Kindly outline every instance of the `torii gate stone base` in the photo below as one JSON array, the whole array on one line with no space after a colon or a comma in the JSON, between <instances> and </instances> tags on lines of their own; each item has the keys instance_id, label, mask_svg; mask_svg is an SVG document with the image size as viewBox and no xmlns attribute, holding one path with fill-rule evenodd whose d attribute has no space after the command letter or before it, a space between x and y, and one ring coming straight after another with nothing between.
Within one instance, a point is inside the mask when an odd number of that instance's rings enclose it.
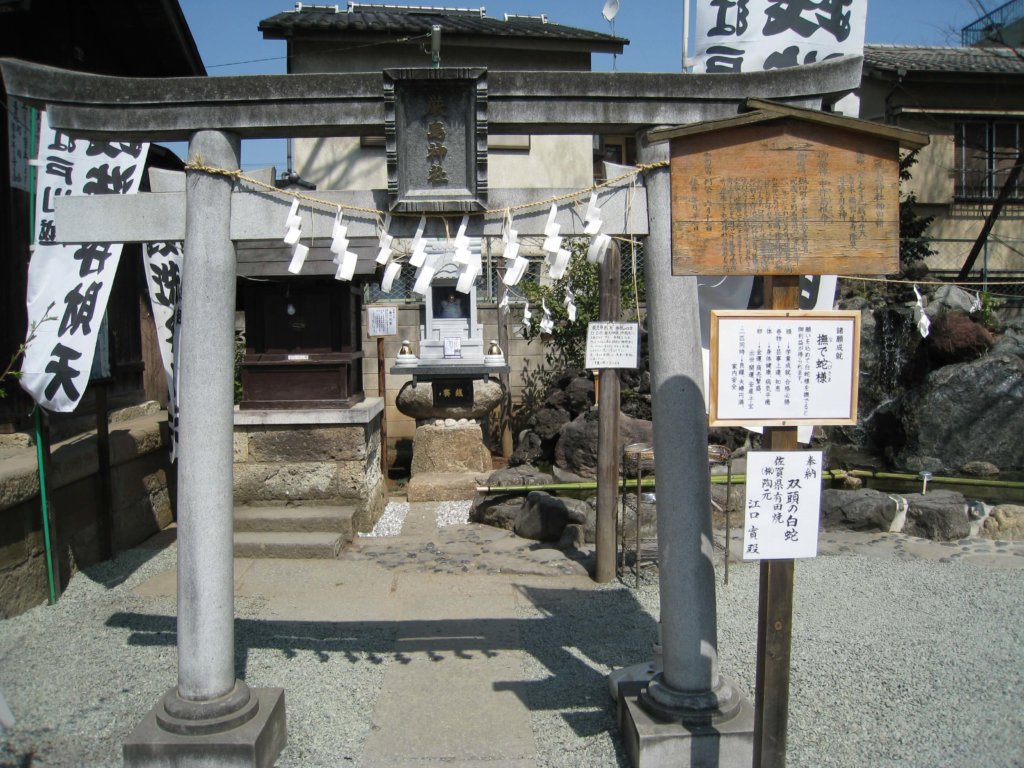
<instances>
[{"instance_id":1,"label":"torii gate stone base","mask_svg":"<svg viewBox=\"0 0 1024 768\"><path fill-rule=\"evenodd\" d=\"M103 198L59 198L57 213L62 240L74 242L184 239L183 320L179 367L180 425L178 539L178 682L145 718L124 746L125 766L270 766L286 742L282 689L251 690L234 678L232 512L233 355L236 240L258 196L242 196L234 209L231 178L192 171L187 175L184 205L154 193L121 199L113 213ZM648 222L617 231L648 234L646 267L655 446L659 464L673 469L658 476L658 521L662 659L616 676L621 728L628 752L636 766L751 766L754 723L749 698L719 672L705 408L701 388L697 278L671 275L671 194L668 168L660 164L646 174ZM0 59L7 94L47 110L50 125L73 134L107 140L190 140L189 153L209 168L238 169L240 138L379 136L388 113L380 73L261 76L226 78L125 79L82 74ZM836 101L859 86L861 59L855 57L771 72L729 75L486 72L488 130L503 134L636 134L643 164L667 161L668 146L646 143L648 129L735 116L748 97L768 98L814 108ZM261 214L269 240L280 238L288 202L264 195L278 210ZM335 193L336 202L386 209L387 193ZM475 216L471 236L500 234L501 217ZM392 235L408 238L415 222L396 218ZM77 208L71 219L100 227L72 232L64 217ZM500 190L491 190L490 208L501 208ZM543 199L551 191L533 190L534 199ZM375 235L372 222L363 222L367 235ZM577 234L578 225L570 225L561 234ZM559 216L574 218L571 204Z\"/></svg>"}]
</instances>

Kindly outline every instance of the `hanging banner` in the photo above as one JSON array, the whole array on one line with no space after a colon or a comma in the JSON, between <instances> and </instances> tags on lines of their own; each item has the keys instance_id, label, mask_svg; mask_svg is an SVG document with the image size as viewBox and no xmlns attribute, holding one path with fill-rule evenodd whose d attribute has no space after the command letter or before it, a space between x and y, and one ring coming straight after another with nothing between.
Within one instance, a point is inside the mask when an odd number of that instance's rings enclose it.
<instances>
[{"instance_id":1,"label":"hanging banner","mask_svg":"<svg viewBox=\"0 0 1024 768\"><path fill-rule=\"evenodd\" d=\"M106 308L122 248L120 243L60 244L55 213L57 197L72 195L130 194L137 190L148 151L148 143L107 142L76 139L49 127L42 112L37 165L34 248L29 267L27 295L28 320L37 335L25 352L20 383L39 405L53 412L73 412L87 385L95 351L97 334Z\"/></svg>"},{"instance_id":2,"label":"hanging banner","mask_svg":"<svg viewBox=\"0 0 1024 768\"><path fill-rule=\"evenodd\" d=\"M697 0L695 72L734 73L777 69L814 63L846 55L862 56L868 0Z\"/></svg>"},{"instance_id":3,"label":"hanging banner","mask_svg":"<svg viewBox=\"0 0 1024 768\"><path fill-rule=\"evenodd\" d=\"M156 242L145 244L145 268L154 321L156 325L160 350L169 392L168 420L171 436L171 461L176 458L178 439L177 367L176 360L181 323L181 272L183 253L181 242Z\"/></svg>"}]
</instances>

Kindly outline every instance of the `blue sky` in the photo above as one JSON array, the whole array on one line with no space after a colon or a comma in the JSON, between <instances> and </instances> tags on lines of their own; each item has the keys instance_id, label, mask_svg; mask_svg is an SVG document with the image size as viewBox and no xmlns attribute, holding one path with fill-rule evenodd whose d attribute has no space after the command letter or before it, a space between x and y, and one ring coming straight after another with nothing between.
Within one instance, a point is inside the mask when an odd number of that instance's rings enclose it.
<instances>
[{"instance_id":1,"label":"blue sky","mask_svg":"<svg viewBox=\"0 0 1024 768\"><path fill-rule=\"evenodd\" d=\"M260 20L295 7L285 0L179 0L210 76L285 73L285 42L263 39L257 28ZM929 45L959 45L959 29L982 15L981 7L989 11L1002 3L972 0L869 0L866 42ZM614 33L631 41L623 54L613 64L619 71L679 71L681 58L682 0L620 0L620 11L615 20ZM500 18L504 13L531 14L546 13L551 21L610 33L611 27L600 14L605 0L524 0L519 2L418 0L385 0L395 4L485 7L489 16ZM285 155L282 141L243 142L243 168L273 165L284 171ZM594 56L594 69L612 70L612 56ZM343 8L347 0L337 0Z\"/></svg>"}]
</instances>

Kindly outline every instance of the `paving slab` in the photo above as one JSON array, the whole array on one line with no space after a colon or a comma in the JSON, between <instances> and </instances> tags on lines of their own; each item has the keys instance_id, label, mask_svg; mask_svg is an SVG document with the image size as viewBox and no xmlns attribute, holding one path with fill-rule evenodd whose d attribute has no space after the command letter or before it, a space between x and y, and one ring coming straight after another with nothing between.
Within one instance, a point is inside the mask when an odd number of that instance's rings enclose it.
<instances>
[{"instance_id":1,"label":"paving slab","mask_svg":"<svg viewBox=\"0 0 1024 768\"><path fill-rule=\"evenodd\" d=\"M499 765L498 761L522 761L531 766L536 750L527 707L507 685L524 680L524 661L519 650L503 650L486 656L475 654L465 658L451 653L431 659L417 655L407 663L390 665L386 674L383 687L372 717L372 730L364 749L361 765L388 764L382 761L406 760L419 765L422 760L467 761L471 764Z\"/></svg>"}]
</instances>

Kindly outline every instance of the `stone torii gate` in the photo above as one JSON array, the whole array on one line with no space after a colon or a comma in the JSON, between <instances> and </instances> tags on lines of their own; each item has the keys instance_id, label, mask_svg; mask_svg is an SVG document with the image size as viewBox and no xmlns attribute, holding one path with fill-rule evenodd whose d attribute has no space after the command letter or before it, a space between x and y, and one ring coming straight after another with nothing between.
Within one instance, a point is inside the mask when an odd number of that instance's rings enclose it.
<instances>
[{"instance_id":1,"label":"stone torii gate","mask_svg":"<svg viewBox=\"0 0 1024 768\"><path fill-rule=\"evenodd\" d=\"M184 240L183 315L179 375L181 449L179 455L178 680L125 744L125 765L271 765L286 741L282 689L250 690L234 677L232 535L232 356L234 340L235 239L281 238L284 202L233 191L230 177L189 171L184 196L149 194L113 201L97 198L60 200L63 239L70 242ZM623 713L624 734L635 761L660 765L750 765L752 713L744 693L719 673L705 410L703 394L696 278L671 275L671 199L668 167L660 166L646 175L647 221L637 203L607 218L620 233L648 234L646 277L649 319L655 451L660 465L672 469L658 478L658 525L663 667ZM214 168L238 170L241 139L380 135L386 118L381 73L254 76L219 78L126 79L82 74L0 59L6 94L47 110L50 125L71 134L110 140L189 141L189 155ZM491 132L506 134L636 134L641 163L654 165L669 160L669 145L645 142L648 129L734 116L749 96L814 108L830 105L859 86L861 59L850 58L773 72L727 75L487 72L488 121ZM497 208L558 193L554 190L491 190L489 206ZM386 210L386 194L333 192L331 201ZM501 221L475 216L467 235L499 235ZM543 231L543 214L516 217L521 235ZM559 212L563 235L579 233L581 222L567 210ZM395 220L391 235L410 237L416 221ZM350 237L374 236L372 220L350 228ZM329 216L313 217L314 235L329 233ZM667 739L673 756L664 763Z\"/></svg>"}]
</instances>

